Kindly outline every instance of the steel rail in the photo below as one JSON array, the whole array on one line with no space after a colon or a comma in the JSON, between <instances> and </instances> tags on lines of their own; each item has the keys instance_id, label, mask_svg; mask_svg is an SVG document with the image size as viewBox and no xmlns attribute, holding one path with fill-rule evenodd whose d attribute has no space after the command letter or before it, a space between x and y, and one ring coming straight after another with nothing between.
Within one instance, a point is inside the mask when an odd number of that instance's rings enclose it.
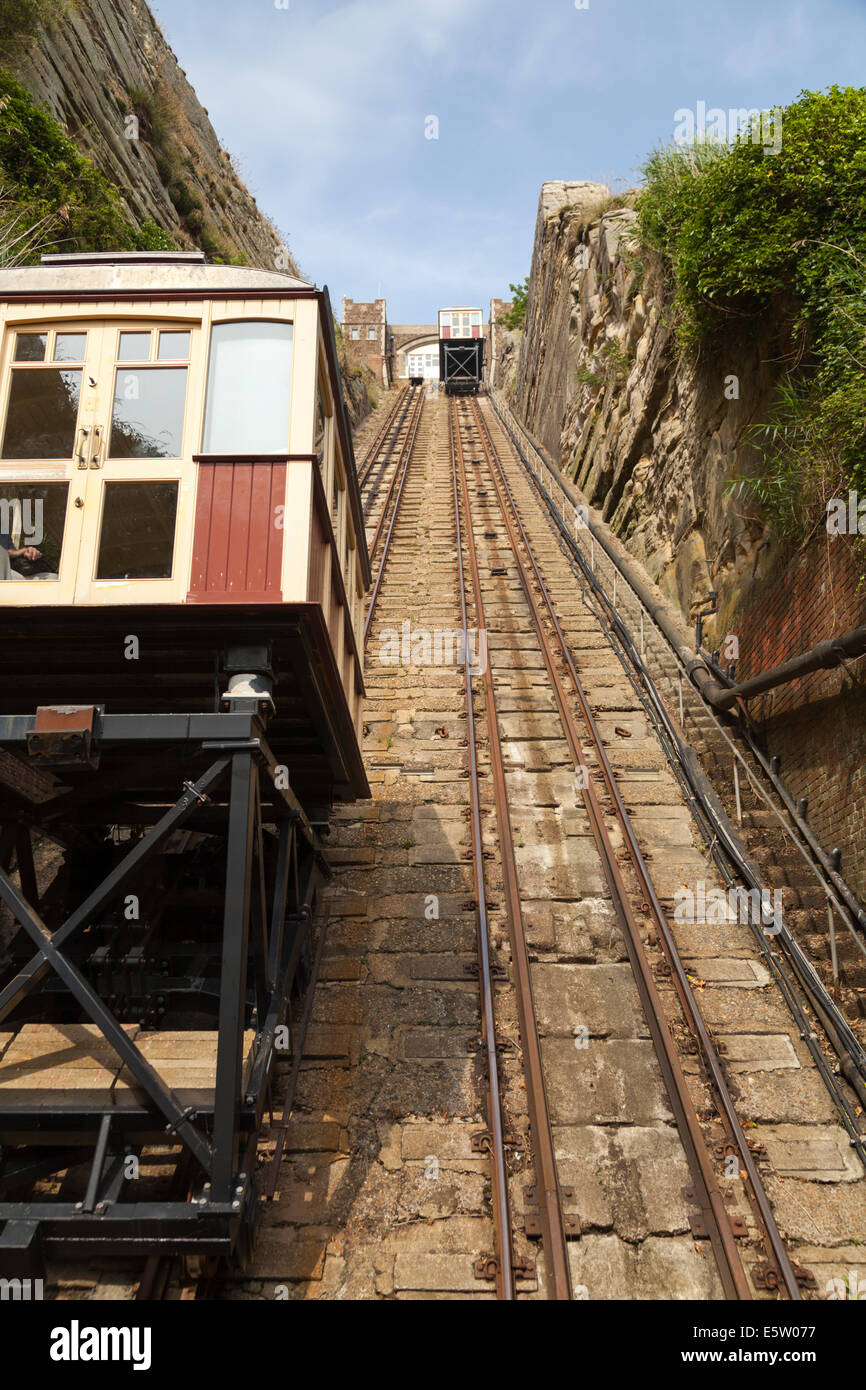
<instances>
[{"instance_id":1,"label":"steel rail","mask_svg":"<svg viewBox=\"0 0 866 1390\"><path fill-rule=\"evenodd\" d=\"M464 675L468 730L469 769L473 864L475 883L476 931L481 1001L482 1040L487 1062L488 1119L493 1167L492 1198L495 1239L494 1254L497 1258L497 1288L500 1298L509 1301L515 1297L510 1210L504 1131L504 1105L500 1087L497 1052L493 974L490 953L489 928L484 867L477 746L471 670L468 651L468 644L464 643ZM468 631L462 532L458 489L457 450L453 415L449 415L449 431L462 631ZM467 528L471 527L471 519L467 516Z\"/></svg>"},{"instance_id":2,"label":"steel rail","mask_svg":"<svg viewBox=\"0 0 866 1390\"><path fill-rule=\"evenodd\" d=\"M411 389L408 385L401 390L385 421L375 439L366 452L362 463L358 471L359 488L363 488L370 473L398 414Z\"/></svg>"},{"instance_id":3,"label":"steel rail","mask_svg":"<svg viewBox=\"0 0 866 1390\"><path fill-rule=\"evenodd\" d=\"M488 664L484 673L484 694L509 931L515 975L516 995L536 1177L537 1200L549 1296L559 1300L571 1300L572 1294L562 1203L534 1005L529 954L521 907L519 884L492 675ZM460 432L460 421L456 402L450 403L458 471L466 521L466 536L477 623L484 628L485 612L471 519L471 509Z\"/></svg>"},{"instance_id":4,"label":"steel rail","mask_svg":"<svg viewBox=\"0 0 866 1390\"><path fill-rule=\"evenodd\" d=\"M693 755L677 735L653 680L613 602L563 520L557 504L528 461L510 423L494 397L494 410L565 544L580 580L585 580L594 599L603 604L609 618L596 614L660 737L669 764L690 805L709 853L730 887L738 882L763 893L763 884L716 799ZM858 1039L785 923L774 941L783 954L773 953L761 926L749 914L749 924L770 971L776 974L782 994L860 1159L866 1164L864 1138L848 1097L840 1089L820 1047L797 990L816 1015L840 1061L842 1075L866 1107L866 1056ZM795 824L790 827L720 723L720 714L708 706L704 707L743 766L757 794L768 805L837 910L845 926L862 950L862 941L835 892L834 885L847 889L837 874L831 883L797 836L809 828L800 821L782 784L776 779L746 726L738 731L783 800ZM660 629L681 672L688 674L668 633ZM569 501L564 485L541 454L541 460ZM644 602L624 571L619 570L640 605ZM611 552L606 552L616 575L619 567ZM523 430L525 440L538 453L530 435ZM817 862L823 853L814 841L815 857ZM866 918L855 902L860 918Z\"/></svg>"},{"instance_id":5,"label":"steel rail","mask_svg":"<svg viewBox=\"0 0 866 1390\"><path fill-rule=\"evenodd\" d=\"M385 538L381 558L371 594L365 621L363 638L365 646L369 634L381 584L390 553L391 540L414 447L424 408L424 397L422 392L402 453L403 465L389 524ZM376 546L397 478L399 463L393 477L370 553L372 559Z\"/></svg>"},{"instance_id":6,"label":"steel rail","mask_svg":"<svg viewBox=\"0 0 866 1390\"><path fill-rule=\"evenodd\" d=\"M414 413L410 416L407 428L383 504L369 550L371 564L375 557L380 543L385 522L399 478L401 486L415 442L417 431L424 405L424 398L420 395L414 409Z\"/></svg>"},{"instance_id":7,"label":"steel rail","mask_svg":"<svg viewBox=\"0 0 866 1390\"><path fill-rule=\"evenodd\" d=\"M721 1117L739 1152L768 1245L768 1254L775 1259L788 1296L795 1301L802 1298L794 1270L775 1220L771 1205L738 1117L719 1058L696 1001L663 909L656 894L594 719L583 691L570 649L562 631L535 562L500 463L504 484L542 593L581 707L581 713L593 739L606 783L624 832L630 857L657 923L667 958L674 972L675 983L688 1020L703 1052L721 1108Z\"/></svg>"},{"instance_id":8,"label":"steel rail","mask_svg":"<svg viewBox=\"0 0 866 1390\"><path fill-rule=\"evenodd\" d=\"M734 1234L665 1013L644 948L640 930L590 776L581 778L583 797L645 1013L653 1042L695 1185L695 1196L704 1216L727 1298L752 1299L751 1291L737 1249ZM651 901L657 901L596 726L547 591L491 437L477 403L472 403L476 425L518 570L518 575L531 613L576 772L587 767L580 737L553 656L553 647L532 588L532 581L537 586L577 694L578 702L616 808L617 817L627 838L630 856ZM521 555L518 537L525 550L526 563ZM799 1292L792 1270L793 1287ZM517 527L509 518L509 506Z\"/></svg>"},{"instance_id":9,"label":"steel rail","mask_svg":"<svg viewBox=\"0 0 866 1390\"><path fill-rule=\"evenodd\" d=\"M571 547L575 546L574 538L562 520L556 505L523 451L515 430L531 449L556 487L571 506L585 509L585 527L604 553L615 572L623 578L637 603L647 614L665 640L675 661L702 699L706 711L721 730L722 712L715 709L702 693L703 676L711 672L721 684L733 685L724 672L714 666L710 657L703 652L695 653L684 645L686 636L662 599L656 599L637 571L636 563L602 520L592 515L585 499L552 463L528 429L492 393L491 400L494 410L534 484L544 494L546 503ZM833 867L825 850L819 843L778 776L755 742L748 722L740 722L738 734L760 765L764 775L782 801L793 825L783 827L834 902L842 918L861 942L866 926L866 913L844 879ZM590 583L600 588L578 547L572 552L587 573ZM744 767L749 767L738 753Z\"/></svg>"},{"instance_id":10,"label":"steel rail","mask_svg":"<svg viewBox=\"0 0 866 1390\"><path fill-rule=\"evenodd\" d=\"M728 887L740 882L762 894L764 884L732 828L696 760L676 734L654 682L614 604L563 519L558 506L523 451L515 429L536 454L564 496L572 501L571 493L526 429L507 419L494 396L493 408L566 546L579 575L609 614L609 626L599 619L658 732L672 770L691 806L702 838ZM861 1110L866 1104L866 1053L785 921L773 941L778 951L773 951L760 923L755 923L749 913L749 926L767 965L776 980L797 1027L860 1160L866 1165L866 1148L858 1114L838 1084L805 1009L810 1007L839 1059L841 1073L860 1101ZM744 769L757 795L764 801L821 885L859 949L864 950L858 929L866 918L841 876L828 870L825 856L753 738L748 725L741 725L737 732L778 794L791 818L790 826L720 722L723 716L706 703L704 708ZM647 607L638 587L616 558L613 548L596 532L616 576L619 571L639 605ZM684 675L689 676L672 636L647 608L668 645L674 661ZM719 680L727 680L726 675L704 658Z\"/></svg>"},{"instance_id":11,"label":"steel rail","mask_svg":"<svg viewBox=\"0 0 866 1390\"><path fill-rule=\"evenodd\" d=\"M378 495L380 486L387 472L391 458L399 441L411 408L414 389L410 388L399 417L393 427L387 444L380 447L380 454L384 448L383 457L374 464L375 475L367 478L365 484L366 492L362 504L363 519L366 525L374 503Z\"/></svg>"}]
</instances>

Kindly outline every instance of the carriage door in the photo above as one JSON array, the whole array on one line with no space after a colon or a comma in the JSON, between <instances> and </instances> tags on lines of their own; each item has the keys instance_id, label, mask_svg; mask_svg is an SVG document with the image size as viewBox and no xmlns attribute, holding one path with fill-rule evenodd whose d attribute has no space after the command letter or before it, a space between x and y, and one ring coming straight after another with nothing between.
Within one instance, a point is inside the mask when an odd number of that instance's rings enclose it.
<instances>
[{"instance_id":1,"label":"carriage door","mask_svg":"<svg viewBox=\"0 0 866 1390\"><path fill-rule=\"evenodd\" d=\"M86 604L182 602L188 586L195 476L192 452L200 395L200 363L190 364L201 336L197 326L141 322L106 326L103 334L99 381L99 404L89 468L75 597Z\"/></svg>"},{"instance_id":2,"label":"carriage door","mask_svg":"<svg viewBox=\"0 0 866 1390\"><path fill-rule=\"evenodd\" d=\"M6 336L0 397L0 542L13 558L10 565L2 556L7 582L0 584L0 604L53 605L73 602L86 494L99 403L96 383L102 352L102 327L90 323L56 323L12 327ZM36 560L27 557L30 549L39 553Z\"/></svg>"}]
</instances>

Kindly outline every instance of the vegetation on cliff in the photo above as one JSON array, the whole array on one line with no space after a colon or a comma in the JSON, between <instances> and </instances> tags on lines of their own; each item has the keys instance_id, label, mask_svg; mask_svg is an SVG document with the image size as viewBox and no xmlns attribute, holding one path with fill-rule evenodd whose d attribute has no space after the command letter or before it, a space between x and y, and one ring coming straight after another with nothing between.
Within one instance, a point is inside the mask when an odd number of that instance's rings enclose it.
<instances>
[{"instance_id":1,"label":"vegetation on cliff","mask_svg":"<svg viewBox=\"0 0 866 1390\"><path fill-rule=\"evenodd\" d=\"M6 216L43 229L43 236L31 240L32 257L36 258L46 242L66 250L123 250L171 248L174 241L152 222L137 228L130 220L118 192L72 142L49 112L36 104L26 90L6 71L0 68L0 184L3 188Z\"/></svg>"},{"instance_id":2,"label":"vegetation on cliff","mask_svg":"<svg viewBox=\"0 0 866 1390\"><path fill-rule=\"evenodd\" d=\"M530 282L530 278L528 275L522 283L508 285L512 295L511 309L503 317L502 322L506 329L511 330L524 329L525 323Z\"/></svg>"},{"instance_id":3,"label":"vegetation on cliff","mask_svg":"<svg viewBox=\"0 0 866 1390\"><path fill-rule=\"evenodd\" d=\"M866 89L832 87L825 92L803 92L797 101L781 110L781 147L773 154L747 130L732 142L655 150L644 168L647 184L637 203L642 241L660 254L671 278L681 342L686 350L706 345L722 348L733 327L772 310L788 330L777 406L770 419L754 429L765 460L759 476L736 482L739 495L754 497L782 537L801 538L819 523L828 499L851 487L866 490Z\"/></svg>"},{"instance_id":4,"label":"vegetation on cliff","mask_svg":"<svg viewBox=\"0 0 866 1390\"><path fill-rule=\"evenodd\" d=\"M28 46L33 40L41 27L55 16L64 0L4 0L0 9L0 50L5 54L12 54Z\"/></svg>"}]
</instances>

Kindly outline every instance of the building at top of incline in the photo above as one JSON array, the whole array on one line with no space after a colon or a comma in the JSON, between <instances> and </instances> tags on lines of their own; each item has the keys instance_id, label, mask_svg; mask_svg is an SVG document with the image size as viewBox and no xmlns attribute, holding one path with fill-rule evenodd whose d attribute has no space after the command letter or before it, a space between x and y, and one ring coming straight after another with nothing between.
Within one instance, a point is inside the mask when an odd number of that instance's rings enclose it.
<instances>
[{"instance_id":1,"label":"building at top of incline","mask_svg":"<svg viewBox=\"0 0 866 1390\"><path fill-rule=\"evenodd\" d=\"M432 381L439 381L439 323L393 324L388 321L386 300L381 298L366 302L343 298L341 324L344 340L354 354L377 374L385 386L414 377ZM483 321L481 311L475 310L478 314L477 334L486 340L486 361L496 360L496 341L502 318L511 306L508 301L492 299L488 321ZM469 337L474 336L470 325Z\"/></svg>"}]
</instances>

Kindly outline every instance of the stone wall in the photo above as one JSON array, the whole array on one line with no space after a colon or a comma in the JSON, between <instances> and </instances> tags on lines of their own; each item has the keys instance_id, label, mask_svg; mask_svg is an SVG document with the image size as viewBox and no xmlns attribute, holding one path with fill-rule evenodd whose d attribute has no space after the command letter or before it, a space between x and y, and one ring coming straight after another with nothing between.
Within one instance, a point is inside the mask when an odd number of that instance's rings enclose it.
<instances>
[{"instance_id":1,"label":"stone wall","mask_svg":"<svg viewBox=\"0 0 866 1390\"><path fill-rule=\"evenodd\" d=\"M818 534L799 555L780 554L758 519L727 490L733 474L754 473L761 462L750 440L751 425L769 417L781 363L791 348L773 314L744 330L732 322L722 349L682 356L675 343L670 296L657 262L636 244L634 196L615 199L600 185L581 183L544 184L539 205L526 320L511 404L690 624L712 590L718 593L719 615L705 624L705 644L712 650L730 633L739 639L738 678L744 679L866 621L866 592L849 538ZM843 868L856 890L866 895L866 851L861 842L866 799L866 659L842 671L814 675L751 703L771 754L781 755L784 781L793 795L810 797L810 817L824 845L843 848Z\"/></svg>"},{"instance_id":2,"label":"stone wall","mask_svg":"<svg viewBox=\"0 0 866 1390\"><path fill-rule=\"evenodd\" d=\"M603 186L585 183L545 184L539 206L526 323L513 398L515 407L564 470L587 495L662 589L691 620L713 588L722 595L721 626L741 605L742 596L770 569L772 558L761 527L725 492L732 474L754 466L748 429L768 405L777 376L778 334L772 322L738 341L733 334L724 358L678 356L674 343L670 304L658 269L634 245L635 212L630 206L606 206L615 201Z\"/></svg>"},{"instance_id":3,"label":"stone wall","mask_svg":"<svg viewBox=\"0 0 866 1390\"><path fill-rule=\"evenodd\" d=\"M488 348L488 381L494 388L508 390L515 384L520 342L520 334L505 327L504 320L512 308L512 302L493 297L490 302Z\"/></svg>"}]
</instances>

